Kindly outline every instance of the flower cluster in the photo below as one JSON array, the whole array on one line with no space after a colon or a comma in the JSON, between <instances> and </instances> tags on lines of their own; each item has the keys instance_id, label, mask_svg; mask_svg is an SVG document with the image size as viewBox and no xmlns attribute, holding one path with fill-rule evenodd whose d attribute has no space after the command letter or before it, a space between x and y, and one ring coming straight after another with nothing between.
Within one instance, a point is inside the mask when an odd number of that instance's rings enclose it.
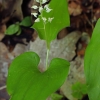
<instances>
[{"instance_id":1,"label":"flower cluster","mask_svg":"<svg viewBox=\"0 0 100 100\"><path fill-rule=\"evenodd\" d=\"M38 9L40 10L38 10L41 14L43 10L44 10L48 13L52 11L52 9L50 9L48 4L47 3L44 7L41 5L48 2L48 0L36 0L36 2L40 3L40 4L39 8L37 5L33 5L31 8L35 10ZM54 18L55 17L49 18L51 17L47 18L41 15L41 19L42 19L44 23L49 22L51 23ZM37 17L38 15L38 13L31 13L31 15L32 15L38 19L35 20L35 22L40 22L40 18L37 18Z\"/></svg>"}]
</instances>

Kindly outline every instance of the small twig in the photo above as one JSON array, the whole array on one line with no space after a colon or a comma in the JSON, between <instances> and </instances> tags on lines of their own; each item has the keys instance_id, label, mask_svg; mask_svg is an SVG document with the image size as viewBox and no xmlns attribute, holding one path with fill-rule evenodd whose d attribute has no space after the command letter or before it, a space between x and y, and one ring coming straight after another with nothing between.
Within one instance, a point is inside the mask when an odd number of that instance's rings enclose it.
<instances>
[{"instance_id":1,"label":"small twig","mask_svg":"<svg viewBox=\"0 0 100 100\"><path fill-rule=\"evenodd\" d=\"M0 86L0 90L2 90L6 88L6 85L1 87Z\"/></svg>"}]
</instances>

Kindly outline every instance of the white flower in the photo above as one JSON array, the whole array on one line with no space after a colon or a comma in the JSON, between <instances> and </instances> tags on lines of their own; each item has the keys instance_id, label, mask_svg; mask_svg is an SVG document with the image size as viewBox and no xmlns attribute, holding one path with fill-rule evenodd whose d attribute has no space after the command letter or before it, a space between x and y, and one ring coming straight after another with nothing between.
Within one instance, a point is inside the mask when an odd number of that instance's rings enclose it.
<instances>
[{"instance_id":1,"label":"white flower","mask_svg":"<svg viewBox=\"0 0 100 100\"><path fill-rule=\"evenodd\" d=\"M39 8L39 9L40 14L43 10L43 7L41 5Z\"/></svg>"},{"instance_id":2,"label":"white flower","mask_svg":"<svg viewBox=\"0 0 100 100\"><path fill-rule=\"evenodd\" d=\"M51 23L54 18L55 17L51 18L48 18L48 22L50 22Z\"/></svg>"},{"instance_id":3,"label":"white flower","mask_svg":"<svg viewBox=\"0 0 100 100\"><path fill-rule=\"evenodd\" d=\"M48 13L53 9L47 9L46 12Z\"/></svg>"},{"instance_id":4,"label":"white flower","mask_svg":"<svg viewBox=\"0 0 100 100\"><path fill-rule=\"evenodd\" d=\"M31 15L34 15L32 16L37 17L38 13L31 13Z\"/></svg>"},{"instance_id":5,"label":"white flower","mask_svg":"<svg viewBox=\"0 0 100 100\"><path fill-rule=\"evenodd\" d=\"M44 17L42 17L42 19L44 22L45 23L47 19Z\"/></svg>"},{"instance_id":6,"label":"white flower","mask_svg":"<svg viewBox=\"0 0 100 100\"><path fill-rule=\"evenodd\" d=\"M36 2L40 3L41 2L43 4L47 2L49 0L36 0Z\"/></svg>"},{"instance_id":7,"label":"white flower","mask_svg":"<svg viewBox=\"0 0 100 100\"><path fill-rule=\"evenodd\" d=\"M49 1L47 0L36 0L36 2L44 4L45 3Z\"/></svg>"},{"instance_id":8,"label":"white flower","mask_svg":"<svg viewBox=\"0 0 100 100\"><path fill-rule=\"evenodd\" d=\"M36 22L40 22L40 18L38 18L34 21Z\"/></svg>"},{"instance_id":9,"label":"white flower","mask_svg":"<svg viewBox=\"0 0 100 100\"><path fill-rule=\"evenodd\" d=\"M49 13L52 9L49 8L49 5L45 5L44 8L45 8L47 13Z\"/></svg>"},{"instance_id":10,"label":"white flower","mask_svg":"<svg viewBox=\"0 0 100 100\"><path fill-rule=\"evenodd\" d=\"M48 9L49 5L47 4L43 7L46 9Z\"/></svg>"},{"instance_id":11,"label":"white flower","mask_svg":"<svg viewBox=\"0 0 100 100\"><path fill-rule=\"evenodd\" d=\"M38 9L38 6L35 5L30 8L37 9Z\"/></svg>"},{"instance_id":12,"label":"white flower","mask_svg":"<svg viewBox=\"0 0 100 100\"><path fill-rule=\"evenodd\" d=\"M42 0L42 4L46 3L48 0Z\"/></svg>"}]
</instances>

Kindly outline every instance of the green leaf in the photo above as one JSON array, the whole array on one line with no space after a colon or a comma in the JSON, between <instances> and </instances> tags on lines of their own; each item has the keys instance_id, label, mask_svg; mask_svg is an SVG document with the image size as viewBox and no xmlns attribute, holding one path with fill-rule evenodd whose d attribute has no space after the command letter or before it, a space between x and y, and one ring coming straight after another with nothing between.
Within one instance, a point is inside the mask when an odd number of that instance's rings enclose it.
<instances>
[{"instance_id":1,"label":"green leaf","mask_svg":"<svg viewBox=\"0 0 100 100\"><path fill-rule=\"evenodd\" d=\"M59 31L67 26L69 26L70 22L68 10L68 5L66 0L58 0L60 1L56 0L51 0L51 2L49 4L49 8L52 9L48 14L44 9L42 13L38 18L40 18L40 22L35 22L33 26L33 27L37 32L38 33L40 38L44 40L46 40L47 44L50 45L50 42L55 39ZM48 22L45 24L45 26L41 17L45 17L47 20L48 21L48 18L52 18L54 19L50 22Z\"/></svg>"},{"instance_id":2,"label":"green leaf","mask_svg":"<svg viewBox=\"0 0 100 100\"><path fill-rule=\"evenodd\" d=\"M6 31L5 34L10 35L16 34L20 29L20 26L17 24L13 24L9 26Z\"/></svg>"},{"instance_id":3,"label":"green leaf","mask_svg":"<svg viewBox=\"0 0 100 100\"><path fill-rule=\"evenodd\" d=\"M88 88L88 93L90 100L100 100L100 19L98 20L93 32L92 37L88 46L85 53L85 66L84 68L85 72L86 80Z\"/></svg>"},{"instance_id":4,"label":"green leaf","mask_svg":"<svg viewBox=\"0 0 100 100\"><path fill-rule=\"evenodd\" d=\"M70 65L68 61L58 58L53 59L50 64L49 69L42 73L38 70L38 65L40 60L39 56L36 53L32 52L27 52L22 54L16 58L14 60L11 65L9 69L7 81L7 87L8 93L11 95L11 99L9 100L46 100L46 99L49 95L57 90L64 82L68 74L69 69L69 65Z\"/></svg>"},{"instance_id":5,"label":"green leaf","mask_svg":"<svg viewBox=\"0 0 100 100\"><path fill-rule=\"evenodd\" d=\"M72 95L76 98L80 99L84 96L83 95L87 94L87 85L85 84L79 83L81 82L76 82L76 83L72 85Z\"/></svg>"},{"instance_id":6,"label":"green leaf","mask_svg":"<svg viewBox=\"0 0 100 100\"><path fill-rule=\"evenodd\" d=\"M52 100L62 100L63 96L59 94L55 93L51 94L51 96Z\"/></svg>"},{"instance_id":7,"label":"green leaf","mask_svg":"<svg viewBox=\"0 0 100 100\"><path fill-rule=\"evenodd\" d=\"M21 27L20 27L18 32L17 35L20 35L22 31Z\"/></svg>"},{"instance_id":8,"label":"green leaf","mask_svg":"<svg viewBox=\"0 0 100 100\"><path fill-rule=\"evenodd\" d=\"M29 17L25 17L20 24L20 25L25 26L27 27L32 25L31 17L27 16Z\"/></svg>"}]
</instances>

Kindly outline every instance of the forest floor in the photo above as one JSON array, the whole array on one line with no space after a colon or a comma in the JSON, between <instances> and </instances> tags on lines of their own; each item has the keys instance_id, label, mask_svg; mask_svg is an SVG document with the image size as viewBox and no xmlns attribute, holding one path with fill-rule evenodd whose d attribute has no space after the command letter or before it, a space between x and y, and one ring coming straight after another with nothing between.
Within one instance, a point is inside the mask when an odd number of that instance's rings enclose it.
<instances>
[{"instance_id":1,"label":"forest floor","mask_svg":"<svg viewBox=\"0 0 100 100\"><path fill-rule=\"evenodd\" d=\"M57 38L52 44L51 49L51 54L50 59L52 59L56 55L57 57L61 57L66 59L71 62L70 71L68 78L61 88L57 91L57 93L63 95L63 98L60 100L79 100L71 95L72 91L71 90L71 86L76 82L78 82L85 83L84 70L84 58L85 50L88 44L92 34L92 32L97 21L100 16L100 0L68 0L68 8L70 16L70 27L67 27L63 29L58 33ZM26 51L27 51L31 50L36 52L45 60L45 52L44 42L41 42L35 30L34 30L29 27L21 27L22 31L20 35L15 35L17 34L11 35L6 35L5 33L8 26L15 23L20 21L27 16L31 16L31 7L34 3L34 0L7 0L9 1L4 0L0 0L0 100L7 100L9 99L9 95L7 94L6 87L6 81L7 77L8 69L13 59L17 56ZM87 95L83 95L81 100L88 100L88 99ZM32 16L32 22L34 22L34 18ZM56 50L56 46L57 44L58 48ZM64 55L63 52L67 52ZM54 52L54 56L53 54L52 52Z\"/></svg>"}]
</instances>

